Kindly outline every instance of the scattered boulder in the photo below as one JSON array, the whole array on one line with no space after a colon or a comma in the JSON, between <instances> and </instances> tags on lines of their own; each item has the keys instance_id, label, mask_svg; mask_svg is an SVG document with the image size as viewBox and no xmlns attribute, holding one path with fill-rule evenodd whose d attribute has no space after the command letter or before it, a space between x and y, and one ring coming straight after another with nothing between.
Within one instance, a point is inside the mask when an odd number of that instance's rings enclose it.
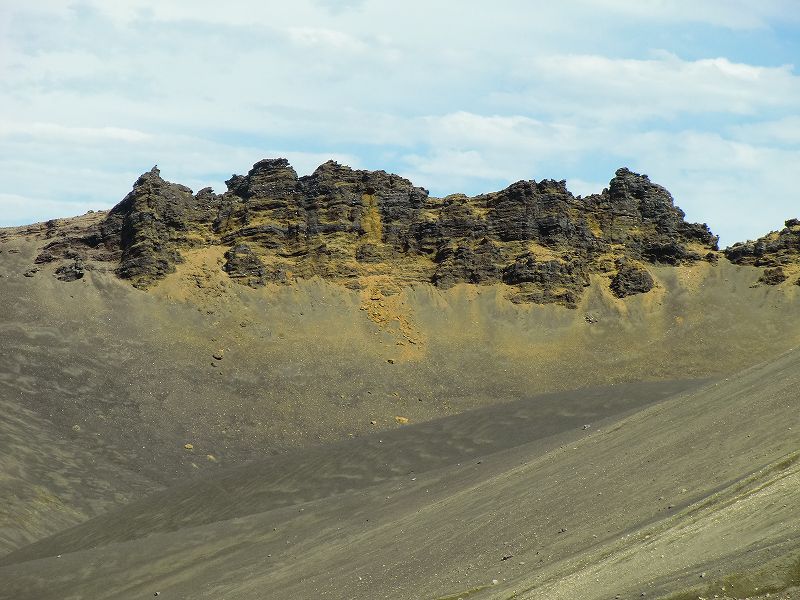
<instances>
[{"instance_id":1,"label":"scattered boulder","mask_svg":"<svg viewBox=\"0 0 800 600\"><path fill-rule=\"evenodd\" d=\"M610 288L617 297L621 298L650 291L654 285L654 280L648 271L642 267L624 259L620 259L616 261L617 271L611 280Z\"/></svg>"},{"instance_id":2,"label":"scattered boulder","mask_svg":"<svg viewBox=\"0 0 800 600\"><path fill-rule=\"evenodd\" d=\"M758 282L763 284L772 286L781 284L789 278L785 273L782 267L778 266L778 267L764 269L763 274L759 277Z\"/></svg>"},{"instance_id":3,"label":"scattered boulder","mask_svg":"<svg viewBox=\"0 0 800 600\"><path fill-rule=\"evenodd\" d=\"M58 267L55 271L55 277L62 281L69 282L78 280L83 278L86 270L83 263L80 259L76 259L72 262Z\"/></svg>"}]
</instances>

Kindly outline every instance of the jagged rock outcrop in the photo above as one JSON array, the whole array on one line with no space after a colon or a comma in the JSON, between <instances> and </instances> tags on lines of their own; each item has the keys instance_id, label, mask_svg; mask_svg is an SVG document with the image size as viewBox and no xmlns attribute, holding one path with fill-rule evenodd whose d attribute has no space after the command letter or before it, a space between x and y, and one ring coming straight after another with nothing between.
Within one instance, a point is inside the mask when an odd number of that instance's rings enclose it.
<instances>
[{"instance_id":1,"label":"jagged rock outcrop","mask_svg":"<svg viewBox=\"0 0 800 600\"><path fill-rule=\"evenodd\" d=\"M782 230L772 232L754 241L750 241L737 243L724 250L725 256L732 262L736 264L763 267L774 267L783 266L800 261L800 219L790 219L785 222L785 226Z\"/></svg>"},{"instance_id":2,"label":"jagged rock outcrop","mask_svg":"<svg viewBox=\"0 0 800 600\"><path fill-rule=\"evenodd\" d=\"M502 254L496 245L485 237L481 242L472 247L465 245L452 245L442 244L439 249L434 260L438 264L431 281L438 286L446 288L462 282L466 283L479 284L497 282L502 275L501 267L502 261Z\"/></svg>"},{"instance_id":3,"label":"jagged rock outcrop","mask_svg":"<svg viewBox=\"0 0 800 600\"><path fill-rule=\"evenodd\" d=\"M595 201L601 210L597 212L601 227L613 243L624 244L634 258L648 262L674 265L701 259L701 255L691 247L718 250L718 236L713 235L706 224L693 224L685 221L685 213L676 206L670 193L663 187L652 183L646 175L639 175L623 168L617 171L608 188Z\"/></svg>"},{"instance_id":4,"label":"jagged rock outcrop","mask_svg":"<svg viewBox=\"0 0 800 600\"><path fill-rule=\"evenodd\" d=\"M119 248L121 260L116 272L121 278L128 279L137 287L146 287L174 270L175 264L181 262L180 248L192 247L204 244L212 207L201 199L193 197L191 189L179 184L167 182L161 178L159 170L154 166L151 171L140 176L130 193L111 211L101 227L101 233L106 245Z\"/></svg>"},{"instance_id":5,"label":"jagged rock outcrop","mask_svg":"<svg viewBox=\"0 0 800 600\"><path fill-rule=\"evenodd\" d=\"M655 284L643 264L674 265L716 259L717 239L705 225L687 223L667 190L626 169L619 169L604 192L583 198L571 195L563 181L519 181L497 192L470 197L458 193L439 200L402 177L381 171L356 170L329 160L308 176L300 178L285 158L258 161L247 174L231 176L223 195L206 188L193 195L189 188L162 180L157 167L139 177L130 193L95 226L78 236L57 237L44 248L37 261L102 260L115 264L115 273L139 287L146 288L171 272L194 249L216 245L226 246L223 270L237 282L253 287L300 277L322 276L358 288L366 277L384 276L400 285L422 281L446 288L460 283L511 285L509 297L516 302L557 303L576 307L593 273L607 277L618 297L647 292Z\"/></svg>"},{"instance_id":6,"label":"jagged rock outcrop","mask_svg":"<svg viewBox=\"0 0 800 600\"><path fill-rule=\"evenodd\" d=\"M735 264L766 268L757 282L768 285L779 285L791 277L785 270L794 268L795 272L800 272L800 219L794 218L785 221L785 227L779 231L774 231L754 241L749 241L735 244L724 250L724 255ZM796 282L800 286L800 278Z\"/></svg>"}]
</instances>

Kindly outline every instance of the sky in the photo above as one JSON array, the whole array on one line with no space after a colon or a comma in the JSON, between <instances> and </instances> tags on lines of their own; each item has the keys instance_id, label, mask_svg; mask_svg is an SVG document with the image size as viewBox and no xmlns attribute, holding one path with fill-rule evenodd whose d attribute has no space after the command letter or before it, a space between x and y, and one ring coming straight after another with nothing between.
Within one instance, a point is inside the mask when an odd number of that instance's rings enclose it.
<instances>
[{"instance_id":1,"label":"sky","mask_svg":"<svg viewBox=\"0 0 800 600\"><path fill-rule=\"evenodd\" d=\"M495 191L521 179L564 179L575 195L600 192L623 165L668 188L691 222L707 222L724 246L781 228L784 220L800 213L800 0L495 0L341 0L113 0L0 0L0 227L108 209L124 197L139 174L158 164L164 178L198 189L209 185L224 192L224 181L264 157L287 157L301 176L331 158L355 168L382 169L402 175L436 195Z\"/></svg>"}]
</instances>

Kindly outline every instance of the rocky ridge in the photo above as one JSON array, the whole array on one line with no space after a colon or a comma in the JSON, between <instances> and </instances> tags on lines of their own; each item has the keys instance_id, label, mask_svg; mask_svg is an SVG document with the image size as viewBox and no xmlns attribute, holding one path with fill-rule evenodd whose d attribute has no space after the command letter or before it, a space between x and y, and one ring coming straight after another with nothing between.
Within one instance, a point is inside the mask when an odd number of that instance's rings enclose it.
<instances>
[{"instance_id":1,"label":"rocky ridge","mask_svg":"<svg viewBox=\"0 0 800 600\"><path fill-rule=\"evenodd\" d=\"M163 180L157 167L139 177L130 193L102 219L79 233L61 234L48 222L46 237L52 237L35 262L72 261L69 277L103 263L138 288L149 288L175 269L188 251L215 246L225 248L223 269L234 281L253 287L319 276L355 289L377 285L389 293L399 286L425 282L444 288L459 284L506 284L514 302L555 303L575 307L594 274L607 277L609 288L618 298L647 292L656 284L647 266L658 264L675 266L719 259L717 239L705 224L688 223L668 191L645 176L619 168L606 190L583 198L567 191L565 180L519 181L500 191L471 197L459 193L438 199L403 177L381 171L356 170L329 160L308 176L299 177L285 158L259 160L246 175L233 175L226 183L228 190L218 195L208 187L194 194L190 188ZM725 256L734 263L777 268L799 260L800 225L793 219L782 232L726 249Z\"/></svg>"},{"instance_id":2,"label":"rocky ridge","mask_svg":"<svg viewBox=\"0 0 800 600\"><path fill-rule=\"evenodd\" d=\"M754 241L737 243L724 250L725 256L734 264L765 267L764 273L758 282L770 285L778 285L789 279L791 274L800 275L796 267L800 264L800 219L795 218L785 221L785 227L779 231L774 231ZM800 277L794 282L800 286Z\"/></svg>"}]
</instances>

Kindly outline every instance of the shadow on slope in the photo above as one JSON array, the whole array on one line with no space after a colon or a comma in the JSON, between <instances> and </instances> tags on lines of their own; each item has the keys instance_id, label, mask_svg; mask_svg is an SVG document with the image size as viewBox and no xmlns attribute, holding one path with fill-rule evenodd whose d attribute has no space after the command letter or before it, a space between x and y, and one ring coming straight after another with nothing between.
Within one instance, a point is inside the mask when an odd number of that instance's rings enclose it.
<instances>
[{"instance_id":1,"label":"shadow on slope","mask_svg":"<svg viewBox=\"0 0 800 600\"><path fill-rule=\"evenodd\" d=\"M24 548L1 560L1 564L64 553L137 538L157 532L166 532L236 518L355 491L395 479L410 479L417 475L534 442L541 442L543 449L589 433L598 423L701 385L703 381L667 381L638 383L547 394L528 399L473 410L456 415L328 445L297 450L290 454L272 457L203 477L196 477Z\"/></svg>"}]
</instances>

